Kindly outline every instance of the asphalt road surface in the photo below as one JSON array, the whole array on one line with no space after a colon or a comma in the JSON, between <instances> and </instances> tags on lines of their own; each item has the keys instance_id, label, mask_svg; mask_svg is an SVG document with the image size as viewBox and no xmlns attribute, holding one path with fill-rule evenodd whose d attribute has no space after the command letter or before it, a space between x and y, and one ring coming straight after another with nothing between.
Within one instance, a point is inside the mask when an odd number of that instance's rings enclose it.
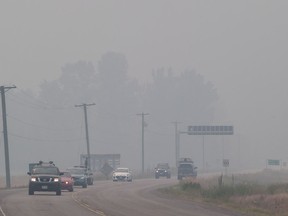
<instances>
[{"instance_id":1,"label":"asphalt road surface","mask_svg":"<svg viewBox=\"0 0 288 216\"><path fill-rule=\"evenodd\" d=\"M169 185L176 184L178 180L172 179L147 179L143 180L133 180L133 182L96 181L94 185L84 189L76 186L74 192L63 191L61 196L56 196L54 192L35 192L35 195L29 196L27 188L23 189L0 190L0 216L93 216L97 215L104 216L190 216L238 216L243 215L235 212L190 201L183 199L178 199L174 197L169 197L159 194L155 189L161 187L165 187Z\"/></svg>"}]
</instances>

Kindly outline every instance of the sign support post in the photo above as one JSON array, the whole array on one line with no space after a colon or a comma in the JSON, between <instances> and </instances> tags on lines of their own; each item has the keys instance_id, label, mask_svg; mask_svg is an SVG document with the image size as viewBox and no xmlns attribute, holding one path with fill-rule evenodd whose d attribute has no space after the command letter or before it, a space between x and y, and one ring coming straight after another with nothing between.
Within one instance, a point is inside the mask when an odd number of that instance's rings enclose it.
<instances>
[{"instance_id":1,"label":"sign support post","mask_svg":"<svg viewBox=\"0 0 288 216\"><path fill-rule=\"evenodd\" d=\"M219 125L215 126L207 125L199 125L195 126L188 126L188 130L187 134L190 135L202 135L203 137L202 141L203 165L203 171L205 168L205 149L204 136L207 135L233 135L234 133L234 127L232 126L227 126ZM226 167L226 169L229 165L229 159L228 162L228 166L225 166L224 163L224 153L222 152L223 162L223 167ZM224 151L223 146L222 144L222 150L223 152ZM227 160L226 158L225 160Z\"/></svg>"}]
</instances>

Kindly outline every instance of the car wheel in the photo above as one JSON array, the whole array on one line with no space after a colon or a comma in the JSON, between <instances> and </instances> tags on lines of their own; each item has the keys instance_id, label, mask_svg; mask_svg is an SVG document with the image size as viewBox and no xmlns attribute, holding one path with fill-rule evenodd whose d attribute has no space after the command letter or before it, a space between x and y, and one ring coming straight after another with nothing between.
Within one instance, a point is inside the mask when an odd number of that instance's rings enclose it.
<instances>
[{"instance_id":1,"label":"car wheel","mask_svg":"<svg viewBox=\"0 0 288 216\"><path fill-rule=\"evenodd\" d=\"M56 191L56 195L60 196L61 194L61 189L59 189Z\"/></svg>"},{"instance_id":2,"label":"car wheel","mask_svg":"<svg viewBox=\"0 0 288 216\"><path fill-rule=\"evenodd\" d=\"M83 184L85 185L82 185L82 188L87 188L87 184Z\"/></svg>"},{"instance_id":3,"label":"car wheel","mask_svg":"<svg viewBox=\"0 0 288 216\"><path fill-rule=\"evenodd\" d=\"M34 191L33 190L29 188L29 193L28 191L29 195L34 195Z\"/></svg>"},{"instance_id":4,"label":"car wheel","mask_svg":"<svg viewBox=\"0 0 288 216\"><path fill-rule=\"evenodd\" d=\"M74 192L72 191L74 190L72 186L69 190L69 192Z\"/></svg>"}]
</instances>

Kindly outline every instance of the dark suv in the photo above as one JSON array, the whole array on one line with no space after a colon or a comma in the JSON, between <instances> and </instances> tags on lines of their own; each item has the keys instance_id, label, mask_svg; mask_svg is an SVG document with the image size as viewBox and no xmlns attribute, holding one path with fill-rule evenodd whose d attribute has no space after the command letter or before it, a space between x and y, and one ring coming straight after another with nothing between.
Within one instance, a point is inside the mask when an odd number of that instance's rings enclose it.
<instances>
[{"instance_id":1,"label":"dark suv","mask_svg":"<svg viewBox=\"0 0 288 216\"><path fill-rule=\"evenodd\" d=\"M155 169L155 177L157 180L160 176L161 177L171 178L171 174L169 164L167 163L161 163L157 164L157 165Z\"/></svg>"},{"instance_id":2,"label":"dark suv","mask_svg":"<svg viewBox=\"0 0 288 216\"><path fill-rule=\"evenodd\" d=\"M33 167L30 172L27 172L28 175L30 175L29 186L29 195L34 195L34 191L52 191L56 192L56 195L61 195L61 177L60 175L62 174L59 170L53 163L54 162L45 163L41 161Z\"/></svg>"}]
</instances>

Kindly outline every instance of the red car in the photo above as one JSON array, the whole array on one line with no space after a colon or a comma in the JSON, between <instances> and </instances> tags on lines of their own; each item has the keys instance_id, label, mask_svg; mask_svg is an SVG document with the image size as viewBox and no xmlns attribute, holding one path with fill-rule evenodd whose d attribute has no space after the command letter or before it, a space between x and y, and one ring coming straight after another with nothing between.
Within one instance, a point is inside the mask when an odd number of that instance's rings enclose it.
<instances>
[{"instance_id":1,"label":"red car","mask_svg":"<svg viewBox=\"0 0 288 216\"><path fill-rule=\"evenodd\" d=\"M61 189L63 190L67 190L71 192L75 189L73 189L74 185L74 182L72 177L70 173L71 172L63 172L63 175L61 175Z\"/></svg>"}]
</instances>

